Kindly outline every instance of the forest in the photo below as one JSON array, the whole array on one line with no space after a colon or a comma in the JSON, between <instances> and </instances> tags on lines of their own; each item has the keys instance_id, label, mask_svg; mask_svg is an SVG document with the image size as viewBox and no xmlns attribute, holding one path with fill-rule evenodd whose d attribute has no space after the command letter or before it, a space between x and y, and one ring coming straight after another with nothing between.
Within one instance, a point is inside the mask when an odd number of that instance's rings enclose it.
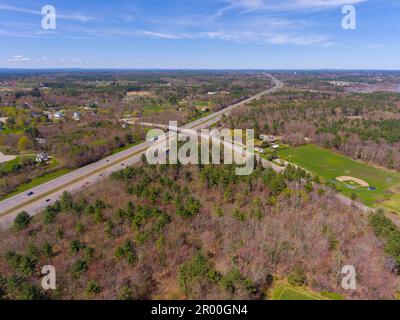
<instances>
[{"instance_id":1,"label":"forest","mask_svg":"<svg viewBox=\"0 0 400 320\"><path fill-rule=\"evenodd\" d=\"M317 92L307 90L289 89L276 93L270 97L251 103L245 108L235 111L226 122L227 126L238 128L255 128L256 133L268 133L283 137L282 141L293 146L298 146L311 141L323 147L334 150L353 159L360 160L398 171L400 170L400 119L399 115L400 103L400 94L379 92L370 94Z\"/></svg>"},{"instance_id":2,"label":"forest","mask_svg":"<svg viewBox=\"0 0 400 320\"><path fill-rule=\"evenodd\" d=\"M248 177L235 176L234 166L192 166L172 165L150 166L144 160L142 164L119 171L103 182L75 196L64 193L61 199L34 218L21 211L12 229L1 234L0 255L0 293L3 299L269 299L274 285L284 279L315 292L326 292L349 299L394 299L397 293L398 283L397 272L399 265L398 249L393 241L400 231L383 217L370 218L357 210L339 203L328 187L319 185L307 172L290 166L281 174L259 167ZM43 291L40 286L40 270L43 265L53 265L57 271L57 291ZM351 264L357 269L357 290L347 291L340 286L341 267Z\"/></svg>"},{"instance_id":3,"label":"forest","mask_svg":"<svg viewBox=\"0 0 400 320\"><path fill-rule=\"evenodd\" d=\"M6 155L21 157L34 157L38 154L45 153L52 159L51 163L36 164L28 161L22 162L12 170L3 170L0 163L0 198L7 196L24 186L50 174L57 174L87 165L144 140L146 135L146 129L132 123L126 124L122 119L158 123L168 123L170 119L184 124L221 109L235 102L240 101L268 87L271 82L264 76L256 72L202 71L142 71L69 71L40 72L36 71L12 74L2 73L1 76L7 85L0 85L0 152Z\"/></svg>"}]
</instances>

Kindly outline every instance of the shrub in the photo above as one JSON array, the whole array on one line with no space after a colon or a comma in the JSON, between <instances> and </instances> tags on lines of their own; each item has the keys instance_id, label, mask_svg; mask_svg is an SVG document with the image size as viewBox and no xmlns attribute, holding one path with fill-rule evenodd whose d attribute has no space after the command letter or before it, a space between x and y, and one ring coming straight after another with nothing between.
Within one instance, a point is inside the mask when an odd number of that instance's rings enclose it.
<instances>
[{"instance_id":1,"label":"shrub","mask_svg":"<svg viewBox=\"0 0 400 320\"><path fill-rule=\"evenodd\" d=\"M242 222L245 221L246 221L246 217L245 214L238 209L235 209L233 213L234 218Z\"/></svg>"},{"instance_id":2,"label":"shrub","mask_svg":"<svg viewBox=\"0 0 400 320\"><path fill-rule=\"evenodd\" d=\"M20 255L13 251L8 251L6 254L5 259L8 264L16 271L21 274L27 276L31 275L34 271L36 266L36 262L35 258L30 256L31 255Z\"/></svg>"},{"instance_id":3,"label":"shrub","mask_svg":"<svg viewBox=\"0 0 400 320\"><path fill-rule=\"evenodd\" d=\"M306 281L306 277L303 271L299 268L295 268L288 276L288 281L290 285L295 286L300 286L304 285Z\"/></svg>"},{"instance_id":4,"label":"shrub","mask_svg":"<svg viewBox=\"0 0 400 320\"><path fill-rule=\"evenodd\" d=\"M200 212L201 205L199 201L193 197L189 197L185 204L183 202L182 204L182 199L177 199L176 203L177 207L177 215L183 218L191 218Z\"/></svg>"},{"instance_id":5,"label":"shrub","mask_svg":"<svg viewBox=\"0 0 400 320\"><path fill-rule=\"evenodd\" d=\"M26 229L28 227L32 220L32 218L27 212L23 211L24 212L20 212L16 217L14 221L14 226L13 224L14 229L19 231L20 230Z\"/></svg>"},{"instance_id":6,"label":"shrub","mask_svg":"<svg viewBox=\"0 0 400 320\"><path fill-rule=\"evenodd\" d=\"M77 239L75 239L70 242L70 248L73 253L77 254L80 250L85 248L86 247L84 243Z\"/></svg>"},{"instance_id":7,"label":"shrub","mask_svg":"<svg viewBox=\"0 0 400 320\"><path fill-rule=\"evenodd\" d=\"M82 223L78 222L75 227L75 229L76 233L80 234L84 232L85 231L85 227Z\"/></svg>"},{"instance_id":8,"label":"shrub","mask_svg":"<svg viewBox=\"0 0 400 320\"><path fill-rule=\"evenodd\" d=\"M219 206L218 206L214 208L214 214L218 217L222 217L224 214L222 208Z\"/></svg>"},{"instance_id":9,"label":"shrub","mask_svg":"<svg viewBox=\"0 0 400 320\"><path fill-rule=\"evenodd\" d=\"M115 254L116 257L119 258L123 257L127 259L128 264L131 266L135 263L136 259L136 254L132 242L128 239L124 241L123 245L117 248Z\"/></svg>"},{"instance_id":10,"label":"shrub","mask_svg":"<svg viewBox=\"0 0 400 320\"><path fill-rule=\"evenodd\" d=\"M88 268L87 262L85 260L79 259L72 265L70 270L73 277L78 278L82 275L81 274L85 272Z\"/></svg>"},{"instance_id":11,"label":"shrub","mask_svg":"<svg viewBox=\"0 0 400 320\"><path fill-rule=\"evenodd\" d=\"M101 288L100 287L97 283L98 282L92 281L91 281L87 284L86 291L87 292L91 294L97 294L101 292Z\"/></svg>"},{"instance_id":12,"label":"shrub","mask_svg":"<svg viewBox=\"0 0 400 320\"><path fill-rule=\"evenodd\" d=\"M108 237L112 238L114 237L113 233L114 227L115 229L115 225L112 220L108 220L110 221L107 221L106 225L106 229L105 231L108 236Z\"/></svg>"},{"instance_id":13,"label":"shrub","mask_svg":"<svg viewBox=\"0 0 400 320\"><path fill-rule=\"evenodd\" d=\"M400 269L400 229L388 218L384 214L382 210L378 210L378 211L370 216L370 224L373 228L376 235L384 240L385 244L385 252L393 259L395 263L397 268Z\"/></svg>"},{"instance_id":14,"label":"shrub","mask_svg":"<svg viewBox=\"0 0 400 320\"><path fill-rule=\"evenodd\" d=\"M193 286L198 282L207 281L217 285L221 277L215 270L210 263L204 256L200 251L194 257L183 265L180 270L179 277L179 282L181 290L186 294L191 294Z\"/></svg>"},{"instance_id":15,"label":"shrub","mask_svg":"<svg viewBox=\"0 0 400 320\"><path fill-rule=\"evenodd\" d=\"M73 199L71 194L65 191L62 195L60 199L60 204L62 212L63 211L68 211L73 209L74 205Z\"/></svg>"},{"instance_id":16,"label":"shrub","mask_svg":"<svg viewBox=\"0 0 400 320\"><path fill-rule=\"evenodd\" d=\"M42 299L42 295L39 289L35 286L27 283L23 283L20 287L16 297L17 300L38 300Z\"/></svg>"},{"instance_id":17,"label":"shrub","mask_svg":"<svg viewBox=\"0 0 400 320\"><path fill-rule=\"evenodd\" d=\"M46 258L50 258L53 257L54 254L53 251L51 244L47 242L45 242L42 249L43 253Z\"/></svg>"},{"instance_id":18,"label":"shrub","mask_svg":"<svg viewBox=\"0 0 400 320\"><path fill-rule=\"evenodd\" d=\"M128 287L130 286L123 286L117 296L117 299L120 300L132 300L133 298L132 290Z\"/></svg>"},{"instance_id":19,"label":"shrub","mask_svg":"<svg viewBox=\"0 0 400 320\"><path fill-rule=\"evenodd\" d=\"M91 247L86 247L84 253L84 257L85 261L89 262L93 261L94 257L95 249Z\"/></svg>"},{"instance_id":20,"label":"shrub","mask_svg":"<svg viewBox=\"0 0 400 320\"><path fill-rule=\"evenodd\" d=\"M43 219L43 223L46 225L48 225L54 223L56 221L57 213L51 210L47 209L46 209L44 213Z\"/></svg>"},{"instance_id":21,"label":"shrub","mask_svg":"<svg viewBox=\"0 0 400 320\"><path fill-rule=\"evenodd\" d=\"M235 290L235 284L241 280L241 276L240 272L236 269L227 274L226 276L222 277L220 283L222 287L223 288L227 291L231 293L233 293Z\"/></svg>"}]
</instances>

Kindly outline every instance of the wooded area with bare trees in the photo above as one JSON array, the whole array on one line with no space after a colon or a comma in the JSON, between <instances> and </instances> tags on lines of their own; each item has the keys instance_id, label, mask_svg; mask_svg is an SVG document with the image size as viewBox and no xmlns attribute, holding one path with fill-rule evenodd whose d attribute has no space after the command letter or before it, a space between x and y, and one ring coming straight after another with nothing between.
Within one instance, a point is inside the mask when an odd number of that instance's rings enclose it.
<instances>
[{"instance_id":1,"label":"wooded area with bare trees","mask_svg":"<svg viewBox=\"0 0 400 320\"><path fill-rule=\"evenodd\" d=\"M383 243L377 237L366 216L357 210L339 203L328 188L306 182L312 179L305 171L289 166L284 173L278 174L271 170L258 168L250 177L236 177L233 166L199 166L164 165L156 167L143 164L116 173L100 185L91 188L75 197L65 194L60 200L32 221L21 215L15 223L13 230L3 233L0 250L1 290L3 297L23 299L44 297L70 299L156 299L190 298L199 299L256 299L267 298L276 279L300 273L303 283L313 290L339 293L350 299L394 299L397 288L397 260L385 254ZM42 264L53 264L57 270L58 291L50 293L40 292L37 275ZM355 265L358 276L357 290L347 291L340 286L341 268L347 264Z\"/></svg>"}]
</instances>

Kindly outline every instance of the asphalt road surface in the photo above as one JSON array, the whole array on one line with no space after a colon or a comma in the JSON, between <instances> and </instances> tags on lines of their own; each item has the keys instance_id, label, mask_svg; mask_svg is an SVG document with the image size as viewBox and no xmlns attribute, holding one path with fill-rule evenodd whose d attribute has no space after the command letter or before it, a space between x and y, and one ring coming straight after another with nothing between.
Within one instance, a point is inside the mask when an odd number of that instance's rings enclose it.
<instances>
[{"instance_id":1,"label":"asphalt road surface","mask_svg":"<svg viewBox=\"0 0 400 320\"><path fill-rule=\"evenodd\" d=\"M40 212L60 198L61 194L65 191L75 193L92 185L98 183L113 172L117 171L140 161L141 157L149 147L157 143L147 141L91 164L48 182L31 189L0 202L0 229L5 229L10 226L19 212L24 211L33 216ZM183 129L202 129L217 123L223 115L236 108L252 101L258 99L267 94L277 91L283 87L283 83L271 76L267 74L273 81L275 86L252 97L230 106L219 111L185 125Z\"/></svg>"}]
</instances>

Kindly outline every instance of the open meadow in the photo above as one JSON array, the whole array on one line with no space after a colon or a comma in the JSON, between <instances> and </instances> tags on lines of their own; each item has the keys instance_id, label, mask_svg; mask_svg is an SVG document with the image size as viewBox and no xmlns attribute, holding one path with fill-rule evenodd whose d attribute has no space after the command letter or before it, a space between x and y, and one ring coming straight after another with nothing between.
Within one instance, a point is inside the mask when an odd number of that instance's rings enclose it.
<instances>
[{"instance_id":1,"label":"open meadow","mask_svg":"<svg viewBox=\"0 0 400 320\"><path fill-rule=\"evenodd\" d=\"M382 207L393 211L400 212L400 174L386 169L376 167L360 162L351 159L328 150L312 145L305 145L298 147L279 151L278 153L281 158L300 166L318 176L325 182L333 182L341 193L350 197L355 195L365 204L372 207ZM355 181L360 180L365 181L369 187L361 186ZM348 181L342 182L339 178L348 177ZM354 181L350 180L350 177L355 177Z\"/></svg>"}]
</instances>

